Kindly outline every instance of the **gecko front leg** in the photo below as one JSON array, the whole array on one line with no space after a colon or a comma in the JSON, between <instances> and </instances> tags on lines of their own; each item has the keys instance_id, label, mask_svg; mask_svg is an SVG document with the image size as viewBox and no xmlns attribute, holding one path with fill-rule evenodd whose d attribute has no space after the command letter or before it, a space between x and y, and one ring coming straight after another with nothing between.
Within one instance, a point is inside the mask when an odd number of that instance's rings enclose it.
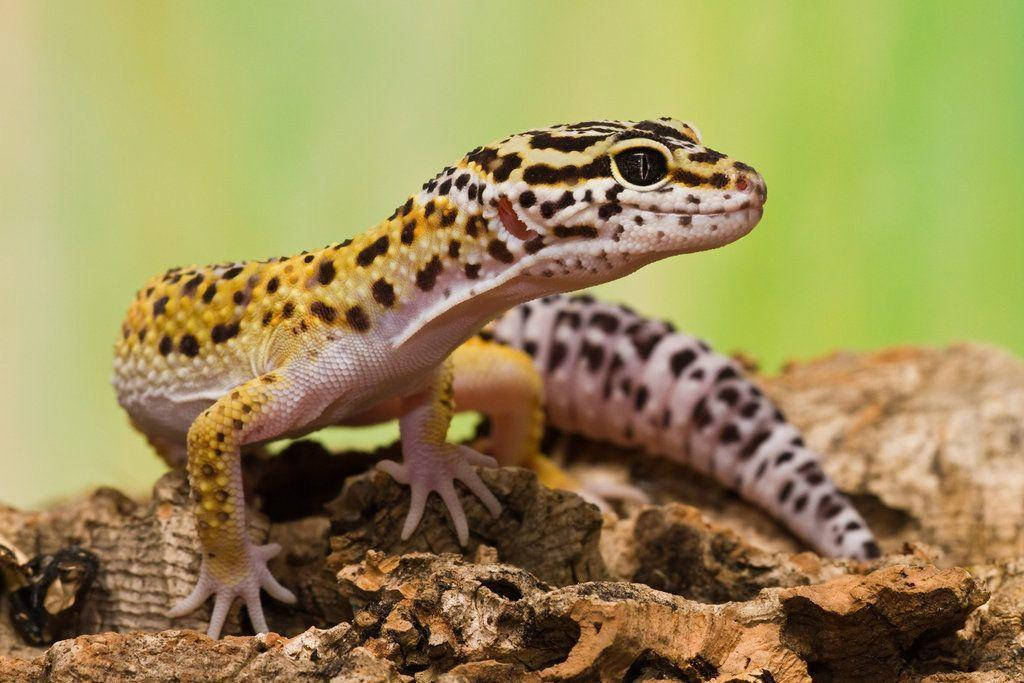
<instances>
[{"instance_id":1,"label":"gecko front leg","mask_svg":"<svg viewBox=\"0 0 1024 683\"><path fill-rule=\"evenodd\" d=\"M421 521L429 494L434 491L440 496L448 511L460 545L466 545L469 536L468 521L455 489L454 481L461 481L478 497L490 513L496 517L501 513L501 505L474 469L474 465L493 467L497 464L494 458L481 454L466 446L448 443L446 437L453 411L452 386L453 375L451 358L440 367L425 390L402 400L399 424L404 462L384 461L377 466L388 473L400 483L409 485L411 490L410 508L401 533L402 540L408 539Z\"/></svg>"},{"instance_id":2,"label":"gecko front leg","mask_svg":"<svg viewBox=\"0 0 1024 683\"><path fill-rule=\"evenodd\" d=\"M295 596L272 576L266 562L281 550L277 544L256 546L249 540L245 520L245 500L241 476L240 447L281 429L297 406L296 393L289 390L289 380L280 373L269 373L243 384L221 398L195 420L187 435L188 462L187 467L202 558L199 577L193 591L170 610L169 617L182 616L201 606L210 595L216 596L207 634L215 640L219 635L231 604L237 596L243 599L256 632L268 632L260 600L261 587L276 599L289 603L295 602Z\"/></svg>"}]
</instances>

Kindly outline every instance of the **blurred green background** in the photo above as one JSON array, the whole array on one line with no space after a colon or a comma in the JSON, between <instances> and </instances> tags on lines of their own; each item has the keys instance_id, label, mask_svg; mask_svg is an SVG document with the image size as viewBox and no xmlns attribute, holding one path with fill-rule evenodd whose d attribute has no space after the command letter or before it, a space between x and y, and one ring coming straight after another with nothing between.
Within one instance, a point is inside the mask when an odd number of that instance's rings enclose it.
<instances>
[{"instance_id":1,"label":"blurred green background","mask_svg":"<svg viewBox=\"0 0 1024 683\"><path fill-rule=\"evenodd\" d=\"M642 118L667 115L696 121L709 145L748 161L764 173L770 189L765 218L750 236L724 250L657 263L600 292L704 336L723 350L743 349L772 370L784 359L812 357L839 348L867 349L896 344L984 340L1024 353L1024 232L1019 167L1024 153L1024 2L692 3L340 3L16 3L0 2L0 321L0 382L0 502L28 506L104 483L143 493L163 468L118 409L108 382L112 345L121 316L144 278L169 266L291 253L352 235L374 223L441 167L476 145L533 126L600 117ZM380 438L339 433L332 440Z\"/></svg>"}]
</instances>

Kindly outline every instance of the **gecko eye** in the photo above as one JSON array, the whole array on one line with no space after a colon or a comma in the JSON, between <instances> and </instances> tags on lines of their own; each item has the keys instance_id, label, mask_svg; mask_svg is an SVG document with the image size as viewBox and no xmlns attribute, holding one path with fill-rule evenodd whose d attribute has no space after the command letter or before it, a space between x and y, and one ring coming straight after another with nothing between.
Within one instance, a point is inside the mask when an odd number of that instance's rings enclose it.
<instances>
[{"instance_id":1,"label":"gecko eye","mask_svg":"<svg viewBox=\"0 0 1024 683\"><path fill-rule=\"evenodd\" d=\"M613 162L612 166L613 174L620 183L635 190L650 190L659 186L668 178L669 164L666 153L659 148L646 145L627 147L613 153L612 158Z\"/></svg>"}]
</instances>

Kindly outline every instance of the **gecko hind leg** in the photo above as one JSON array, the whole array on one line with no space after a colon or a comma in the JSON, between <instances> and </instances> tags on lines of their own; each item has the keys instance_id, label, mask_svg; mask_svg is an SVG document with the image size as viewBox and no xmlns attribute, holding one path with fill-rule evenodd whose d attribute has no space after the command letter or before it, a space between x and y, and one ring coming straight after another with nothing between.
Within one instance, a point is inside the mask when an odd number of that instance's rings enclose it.
<instances>
[{"instance_id":1,"label":"gecko hind leg","mask_svg":"<svg viewBox=\"0 0 1024 683\"><path fill-rule=\"evenodd\" d=\"M601 474L577 476L567 471L551 458L541 453L541 443L545 427L543 381L530 356L523 351L475 336L459 347L452 356L454 376L453 386L455 403L458 410L475 410L488 416L490 426L489 433L474 442L504 465L517 465L533 470L542 484L550 488L573 491L603 511L611 511L610 501L649 502L648 496L636 487Z\"/></svg>"}]
</instances>

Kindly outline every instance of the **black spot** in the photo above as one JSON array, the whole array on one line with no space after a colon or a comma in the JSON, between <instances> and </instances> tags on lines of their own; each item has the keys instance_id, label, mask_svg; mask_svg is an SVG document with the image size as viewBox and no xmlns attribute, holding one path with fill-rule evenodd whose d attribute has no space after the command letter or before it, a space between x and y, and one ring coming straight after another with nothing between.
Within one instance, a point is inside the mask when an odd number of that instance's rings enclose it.
<instances>
[{"instance_id":1,"label":"black spot","mask_svg":"<svg viewBox=\"0 0 1024 683\"><path fill-rule=\"evenodd\" d=\"M646 386L642 385L637 390L635 397L635 409L638 411L642 410L646 404L649 398L649 391Z\"/></svg>"},{"instance_id":2,"label":"black spot","mask_svg":"<svg viewBox=\"0 0 1024 683\"><path fill-rule=\"evenodd\" d=\"M335 277L336 271L333 261L324 261L319 265L318 272L318 279L321 285L327 285L331 283ZM387 248L387 238L383 236L385 243L384 252Z\"/></svg>"},{"instance_id":3,"label":"black spot","mask_svg":"<svg viewBox=\"0 0 1024 683\"><path fill-rule=\"evenodd\" d=\"M579 313L575 311L570 311L562 310L557 313L554 324L555 327L561 325L563 321L567 322L569 327L575 330L579 328L581 321L581 317Z\"/></svg>"},{"instance_id":4,"label":"black spot","mask_svg":"<svg viewBox=\"0 0 1024 683\"><path fill-rule=\"evenodd\" d=\"M864 551L865 557L869 559L875 559L881 556L881 550L875 541L865 541L862 547Z\"/></svg>"},{"instance_id":5,"label":"black spot","mask_svg":"<svg viewBox=\"0 0 1024 683\"><path fill-rule=\"evenodd\" d=\"M610 397L612 388L612 379L617 372L623 365L622 358L617 353L613 353L610 365L607 374L602 394L604 399L608 399Z\"/></svg>"},{"instance_id":6,"label":"black spot","mask_svg":"<svg viewBox=\"0 0 1024 683\"><path fill-rule=\"evenodd\" d=\"M792 459L794 456L793 452L789 451L784 451L777 456L775 460L775 466L778 467Z\"/></svg>"},{"instance_id":7,"label":"black spot","mask_svg":"<svg viewBox=\"0 0 1024 683\"><path fill-rule=\"evenodd\" d=\"M620 183L615 183L612 187L607 190L605 195L607 200L610 202L616 202L618 196L625 188Z\"/></svg>"},{"instance_id":8,"label":"black spot","mask_svg":"<svg viewBox=\"0 0 1024 683\"><path fill-rule=\"evenodd\" d=\"M533 254L541 250L545 245L543 237L539 235L533 238L532 238L524 243L524 248L527 254Z\"/></svg>"},{"instance_id":9,"label":"black spot","mask_svg":"<svg viewBox=\"0 0 1024 683\"><path fill-rule=\"evenodd\" d=\"M270 279L267 283L266 288L267 293L272 294L276 292L279 286L279 279L275 277Z\"/></svg>"},{"instance_id":10,"label":"black spot","mask_svg":"<svg viewBox=\"0 0 1024 683\"><path fill-rule=\"evenodd\" d=\"M555 341L551 347L547 363L547 372L552 372L560 365L567 355L567 347L563 342Z\"/></svg>"},{"instance_id":11,"label":"black spot","mask_svg":"<svg viewBox=\"0 0 1024 683\"><path fill-rule=\"evenodd\" d=\"M522 159L517 153L512 153L507 155L500 157L500 164L490 173L494 180L500 182L507 180L511 173L522 165Z\"/></svg>"},{"instance_id":12,"label":"black spot","mask_svg":"<svg viewBox=\"0 0 1024 683\"><path fill-rule=\"evenodd\" d=\"M724 444L729 444L737 442L741 439L741 434L735 423L728 423L721 431L719 435L719 440Z\"/></svg>"},{"instance_id":13,"label":"black spot","mask_svg":"<svg viewBox=\"0 0 1024 683\"><path fill-rule=\"evenodd\" d=\"M707 182L707 178L698 174L682 169L677 169L673 174L673 178L678 182L690 187L697 187Z\"/></svg>"},{"instance_id":14,"label":"black spot","mask_svg":"<svg viewBox=\"0 0 1024 683\"><path fill-rule=\"evenodd\" d=\"M190 294L195 291L204 278L203 274L199 273L184 283L182 290L184 294Z\"/></svg>"},{"instance_id":15,"label":"black spot","mask_svg":"<svg viewBox=\"0 0 1024 683\"><path fill-rule=\"evenodd\" d=\"M457 209L453 208L441 212L440 217L440 227L449 227L455 223L458 213Z\"/></svg>"},{"instance_id":16,"label":"black spot","mask_svg":"<svg viewBox=\"0 0 1024 683\"><path fill-rule=\"evenodd\" d=\"M767 431L762 431L753 436L749 442L739 451L738 456L741 460L746 460L753 456L759 447L771 436L771 432Z\"/></svg>"},{"instance_id":17,"label":"black spot","mask_svg":"<svg viewBox=\"0 0 1024 683\"><path fill-rule=\"evenodd\" d=\"M670 359L670 365L671 371L674 377L679 377L684 370L696 359L696 353L691 349L684 349L672 355Z\"/></svg>"},{"instance_id":18,"label":"black spot","mask_svg":"<svg viewBox=\"0 0 1024 683\"><path fill-rule=\"evenodd\" d=\"M290 318L294 311L294 304L291 302L286 302L283 307L282 311L282 315L284 319Z\"/></svg>"},{"instance_id":19,"label":"black spot","mask_svg":"<svg viewBox=\"0 0 1024 683\"><path fill-rule=\"evenodd\" d=\"M225 280L230 280L237 276L243 271L244 267L237 266L229 269L224 272L221 278Z\"/></svg>"},{"instance_id":20,"label":"black spot","mask_svg":"<svg viewBox=\"0 0 1024 683\"><path fill-rule=\"evenodd\" d=\"M414 221L404 224L400 235L400 239L403 244L411 244L414 239L414 234L416 225Z\"/></svg>"},{"instance_id":21,"label":"black spot","mask_svg":"<svg viewBox=\"0 0 1024 683\"><path fill-rule=\"evenodd\" d=\"M240 305L244 303L245 297L245 293L241 290L234 292L233 297L233 303Z\"/></svg>"},{"instance_id":22,"label":"black spot","mask_svg":"<svg viewBox=\"0 0 1024 683\"><path fill-rule=\"evenodd\" d=\"M732 379L738 377L738 374L734 367L726 366L717 373L715 378L715 382L718 383L722 382L728 379Z\"/></svg>"},{"instance_id":23,"label":"black spot","mask_svg":"<svg viewBox=\"0 0 1024 683\"><path fill-rule=\"evenodd\" d=\"M487 246L487 252L495 259L504 263L511 263L514 259L513 254L509 251L505 242L494 238Z\"/></svg>"},{"instance_id":24,"label":"black spot","mask_svg":"<svg viewBox=\"0 0 1024 683\"><path fill-rule=\"evenodd\" d=\"M611 173L609 160L608 156L603 156L583 166L568 165L556 168L546 164L538 164L525 168L523 175L524 181L532 185L551 185L564 184L571 185L583 180L601 177L610 177Z\"/></svg>"},{"instance_id":25,"label":"black spot","mask_svg":"<svg viewBox=\"0 0 1024 683\"><path fill-rule=\"evenodd\" d=\"M717 395L718 399L730 406L735 405L739 398L739 391L733 387L727 387L719 391Z\"/></svg>"},{"instance_id":26,"label":"black spot","mask_svg":"<svg viewBox=\"0 0 1024 683\"><path fill-rule=\"evenodd\" d=\"M457 177L454 183L455 187L460 190L464 188L468 182L470 177L469 174L464 172Z\"/></svg>"},{"instance_id":27,"label":"black spot","mask_svg":"<svg viewBox=\"0 0 1024 683\"><path fill-rule=\"evenodd\" d=\"M778 503L785 503L788 498L792 492L793 488L793 484L791 481L787 481L783 486L779 492L778 497Z\"/></svg>"},{"instance_id":28,"label":"black spot","mask_svg":"<svg viewBox=\"0 0 1024 683\"><path fill-rule=\"evenodd\" d=\"M380 237L372 243L361 250L357 256L357 264L364 267L369 265L379 256L386 254L389 246L389 239L386 235ZM333 279L333 263L331 266L331 276Z\"/></svg>"},{"instance_id":29,"label":"black spot","mask_svg":"<svg viewBox=\"0 0 1024 683\"><path fill-rule=\"evenodd\" d=\"M211 339L216 345L236 336L239 332L240 328L238 322L233 322L228 324L218 324L213 327L211 331Z\"/></svg>"},{"instance_id":30,"label":"black spot","mask_svg":"<svg viewBox=\"0 0 1024 683\"><path fill-rule=\"evenodd\" d=\"M346 320L351 327L357 331L363 332L370 328L370 321L366 313L362 307L357 305L350 308L346 311Z\"/></svg>"},{"instance_id":31,"label":"black spot","mask_svg":"<svg viewBox=\"0 0 1024 683\"><path fill-rule=\"evenodd\" d=\"M458 258L460 251L461 247L461 243L457 240L452 240L449 242L448 251L449 257L454 258Z\"/></svg>"},{"instance_id":32,"label":"black spot","mask_svg":"<svg viewBox=\"0 0 1024 683\"><path fill-rule=\"evenodd\" d=\"M526 341L523 345L523 349L530 357L535 357L537 352L537 343L531 340L532 341Z\"/></svg>"},{"instance_id":33,"label":"black spot","mask_svg":"<svg viewBox=\"0 0 1024 683\"><path fill-rule=\"evenodd\" d=\"M622 210L622 206L616 203L605 204L600 207L598 211L599 218L607 219L614 215L619 214Z\"/></svg>"},{"instance_id":34,"label":"black spot","mask_svg":"<svg viewBox=\"0 0 1024 683\"><path fill-rule=\"evenodd\" d=\"M758 412L759 408L759 404L755 402L751 402L744 405L740 410L740 415L747 419L751 418Z\"/></svg>"},{"instance_id":35,"label":"black spot","mask_svg":"<svg viewBox=\"0 0 1024 683\"><path fill-rule=\"evenodd\" d=\"M764 474L767 468L768 463L766 459L759 464L759 465L754 475L754 479L757 480L761 478Z\"/></svg>"},{"instance_id":36,"label":"black spot","mask_svg":"<svg viewBox=\"0 0 1024 683\"><path fill-rule=\"evenodd\" d=\"M588 369L591 373L597 372L603 361L605 352L603 346L591 344L584 339L580 347L580 354L586 361Z\"/></svg>"},{"instance_id":37,"label":"black spot","mask_svg":"<svg viewBox=\"0 0 1024 683\"><path fill-rule=\"evenodd\" d=\"M438 186L437 191L439 195L446 195L450 192L452 185L451 179L447 179Z\"/></svg>"},{"instance_id":38,"label":"black spot","mask_svg":"<svg viewBox=\"0 0 1024 683\"><path fill-rule=\"evenodd\" d=\"M434 200L429 200L424 206L424 217L429 217L434 211L436 209Z\"/></svg>"},{"instance_id":39,"label":"black spot","mask_svg":"<svg viewBox=\"0 0 1024 683\"><path fill-rule=\"evenodd\" d=\"M820 499L817 505L816 512L816 516L820 519L830 519L842 512L843 506L839 503L833 500L832 496L827 494Z\"/></svg>"},{"instance_id":40,"label":"black spot","mask_svg":"<svg viewBox=\"0 0 1024 683\"><path fill-rule=\"evenodd\" d=\"M382 278L377 280L372 286L372 294L374 299L381 305L388 308L394 305L395 299L394 288L388 281Z\"/></svg>"},{"instance_id":41,"label":"black spot","mask_svg":"<svg viewBox=\"0 0 1024 683\"><path fill-rule=\"evenodd\" d=\"M268 326L271 321L273 317L273 310L268 310L263 314L261 322L262 326L264 327Z\"/></svg>"},{"instance_id":42,"label":"black spot","mask_svg":"<svg viewBox=\"0 0 1024 683\"><path fill-rule=\"evenodd\" d=\"M430 261L416 274L416 283L419 288L424 291L429 291L435 286L437 278L442 269L442 264L438 256L434 255Z\"/></svg>"},{"instance_id":43,"label":"black spot","mask_svg":"<svg viewBox=\"0 0 1024 683\"><path fill-rule=\"evenodd\" d=\"M736 160L733 164L733 167L738 170L750 172L755 172L754 168L744 163Z\"/></svg>"},{"instance_id":44,"label":"black spot","mask_svg":"<svg viewBox=\"0 0 1024 683\"><path fill-rule=\"evenodd\" d=\"M647 360L657 345L662 339L664 335L656 334L646 338L641 338L633 337L632 342L637 353L642 360Z\"/></svg>"},{"instance_id":45,"label":"black spot","mask_svg":"<svg viewBox=\"0 0 1024 683\"><path fill-rule=\"evenodd\" d=\"M619 319L613 315L602 312L596 312L590 317L589 325L597 327L607 334L612 334L617 331L619 324Z\"/></svg>"},{"instance_id":46,"label":"black spot","mask_svg":"<svg viewBox=\"0 0 1024 683\"><path fill-rule=\"evenodd\" d=\"M488 230L486 220L479 216L472 216L467 222L465 228L467 234L471 237L476 237L479 232Z\"/></svg>"},{"instance_id":47,"label":"black spot","mask_svg":"<svg viewBox=\"0 0 1024 683\"><path fill-rule=\"evenodd\" d=\"M162 356L166 356L170 353L173 347L173 343L169 336L164 335L158 345L158 349Z\"/></svg>"},{"instance_id":48,"label":"black spot","mask_svg":"<svg viewBox=\"0 0 1024 683\"><path fill-rule=\"evenodd\" d=\"M414 205L414 201L413 197L409 197L405 203L402 207L401 212L402 216L407 216L412 210Z\"/></svg>"},{"instance_id":49,"label":"black spot","mask_svg":"<svg viewBox=\"0 0 1024 683\"><path fill-rule=\"evenodd\" d=\"M794 504L794 511L798 513L802 512L806 505L808 501L808 494L803 494L795 499Z\"/></svg>"},{"instance_id":50,"label":"black spot","mask_svg":"<svg viewBox=\"0 0 1024 683\"><path fill-rule=\"evenodd\" d=\"M633 126L634 130L648 131L660 137L672 140L684 140L688 142L696 144L697 142L695 137L691 137L685 133L674 128L654 121L643 121Z\"/></svg>"},{"instance_id":51,"label":"black spot","mask_svg":"<svg viewBox=\"0 0 1024 683\"><path fill-rule=\"evenodd\" d=\"M709 163L714 164L726 156L710 148L706 148L704 152L696 152L688 154L688 158L692 161L700 163Z\"/></svg>"},{"instance_id":52,"label":"black spot","mask_svg":"<svg viewBox=\"0 0 1024 683\"><path fill-rule=\"evenodd\" d=\"M548 132L544 132L533 135L530 144L533 149L553 149L564 152L583 151L595 144L604 140L607 136L601 135L555 136Z\"/></svg>"},{"instance_id":53,"label":"black spot","mask_svg":"<svg viewBox=\"0 0 1024 683\"><path fill-rule=\"evenodd\" d=\"M166 308L166 304L169 302L169 297L164 296L154 301L153 306L153 316L154 318L158 317L163 314Z\"/></svg>"},{"instance_id":54,"label":"black spot","mask_svg":"<svg viewBox=\"0 0 1024 683\"><path fill-rule=\"evenodd\" d=\"M559 238L580 237L589 239L598 237L598 232L596 228L590 225L570 226L559 225L555 227L554 232L555 236Z\"/></svg>"},{"instance_id":55,"label":"black spot","mask_svg":"<svg viewBox=\"0 0 1024 683\"><path fill-rule=\"evenodd\" d=\"M464 271L467 278L472 279L477 279L481 268L481 264L467 263L464 267Z\"/></svg>"},{"instance_id":56,"label":"black spot","mask_svg":"<svg viewBox=\"0 0 1024 683\"><path fill-rule=\"evenodd\" d=\"M706 404L706 400L703 396L693 409L692 416L695 424L700 430L706 427L712 422L713 417Z\"/></svg>"},{"instance_id":57,"label":"black spot","mask_svg":"<svg viewBox=\"0 0 1024 683\"><path fill-rule=\"evenodd\" d=\"M190 334L184 334L179 343L179 350L185 355L189 357L195 357L199 351L199 346L198 342L194 336Z\"/></svg>"},{"instance_id":58,"label":"black spot","mask_svg":"<svg viewBox=\"0 0 1024 683\"><path fill-rule=\"evenodd\" d=\"M309 310L311 314L329 324L335 320L337 313L335 308L320 301L315 301L310 305Z\"/></svg>"},{"instance_id":59,"label":"black spot","mask_svg":"<svg viewBox=\"0 0 1024 683\"><path fill-rule=\"evenodd\" d=\"M679 222L681 226L687 226L691 225L692 221L692 216L688 214L684 214L679 216Z\"/></svg>"}]
</instances>

